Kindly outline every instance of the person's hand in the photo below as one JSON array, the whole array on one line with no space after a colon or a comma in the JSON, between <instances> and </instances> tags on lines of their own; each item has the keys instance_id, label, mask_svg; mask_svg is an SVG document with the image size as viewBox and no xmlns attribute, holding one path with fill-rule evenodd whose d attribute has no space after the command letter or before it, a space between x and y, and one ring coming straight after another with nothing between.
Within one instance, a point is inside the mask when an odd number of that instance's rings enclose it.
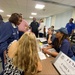
<instances>
[{"instance_id":1,"label":"person's hand","mask_svg":"<svg viewBox=\"0 0 75 75\"><path fill-rule=\"evenodd\" d=\"M42 48L43 53L46 53L47 49L48 50L47 46L46 48Z\"/></svg>"}]
</instances>

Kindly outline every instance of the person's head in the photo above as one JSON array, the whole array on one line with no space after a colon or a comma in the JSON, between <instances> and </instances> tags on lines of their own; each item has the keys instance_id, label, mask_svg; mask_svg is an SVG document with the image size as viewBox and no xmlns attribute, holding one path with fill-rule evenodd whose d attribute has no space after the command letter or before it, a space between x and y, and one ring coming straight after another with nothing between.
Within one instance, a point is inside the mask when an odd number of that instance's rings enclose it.
<instances>
[{"instance_id":1,"label":"person's head","mask_svg":"<svg viewBox=\"0 0 75 75\"><path fill-rule=\"evenodd\" d=\"M13 64L20 69L24 71L24 75L31 75L36 73L37 71L37 66L38 58L37 45L36 39L35 35L31 32L27 32L23 34L21 38L20 38L18 42L18 46L17 51L13 59Z\"/></svg>"},{"instance_id":2,"label":"person's head","mask_svg":"<svg viewBox=\"0 0 75 75\"><path fill-rule=\"evenodd\" d=\"M33 18L33 21L36 22L36 18Z\"/></svg>"},{"instance_id":3,"label":"person's head","mask_svg":"<svg viewBox=\"0 0 75 75\"><path fill-rule=\"evenodd\" d=\"M56 38L57 38L55 42L54 43L54 47L58 49L64 40L64 39L68 39L66 40L70 41L68 36L68 32L66 28L61 28L57 30L56 31Z\"/></svg>"},{"instance_id":4,"label":"person's head","mask_svg":"<svg viewBox=\"0 0 75 75\"><path fill-rule=\"evenodd\" d=\"M2 16L0 14L0 20L3 20Z\"/></svg>"},{"instance_id":5,"label":"person's head","mask_svg":"<svg viewBox=\"0 0 75 75\"><path fill-rule=\"evenodd\" d=\"M23 19L23 16L20 12L20 17L21 15Z\"/></svg>"},{"instance_id":6,"label":"person's head","mask_svg":"<svg viewBox=\"0 0 75 75\"><path fill-rule=\"evenodd\" d=\"M40 19L39 23L43 23L43 21L44 20Z\"/></svg>"},{"instance_id":7,"label":"person's head","mask_svg":"<svg viewBox=\"0 0 75 75\"><path fill-rule=\"evenodd\" d=\"M22 16L21 15L17 13L13 13L9 19L9 22L16 24L14 25L19 25L22 21Z\"/></svg>"},{"instance_id":8,"label":"person's head","mask_svg":"<svg viewBox=\"0 0 75 75\"><path fill-rule=\"evenodd\" d=\"M72 23L73 22L73 18L72 17L69 21L69 23Z\"/></svg>"},{"instance_id":9,"label":"person's head","mask_svg":"<svg viewBox=\"0 0 75 75\"><path fill-rule=\"evenodd\" d=\"M50 27L54 29L54 26L52 26Z\"/></svg>"},{"instance_id":10,"label":"person's head","mask_svg":"<svg viewBox=\"0 0 75 75\"><path fill-rule=\"evenodd\" d=\"M66 28L61 28L57 30L56 31L56 38L61 39L66 39L68 36L68 32Z\"/></svg>"},{"instance_id":11,"label":"person's head","mask_svg":"<svg viewBox=\"0 0 75 75\"><path fill-rule=\"evenodd\" d=\"M51 34L52 36L53 32L52 28L48 28L48 34L50 35Z\"/></svg>"}]
</instances>

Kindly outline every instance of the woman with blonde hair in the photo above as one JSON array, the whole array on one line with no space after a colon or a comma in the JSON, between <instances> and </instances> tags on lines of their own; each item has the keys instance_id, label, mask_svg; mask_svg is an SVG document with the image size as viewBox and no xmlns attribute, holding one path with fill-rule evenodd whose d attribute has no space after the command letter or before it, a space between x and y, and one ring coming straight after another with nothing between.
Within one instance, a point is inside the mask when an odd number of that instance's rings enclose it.
<instances>
[{"instance_id":1,"label":"woman with blonde hair","mask_svg":"<svg viewBox=\"0 0 75 75\"><path fill-rule=\"evenodd\" d=\"M41 71L42 70L42 66L39 59L38 55L37 44L36 38L34 34L30 32L27 32L23 34L21 38L17 41L14 41L9 48L8 55L6 55L7 60L5 68L4 75L12 75L10 74L16 75L14 74L19 75L33 75L37 74L37 71Z\"/></svg>"}]
</instances>

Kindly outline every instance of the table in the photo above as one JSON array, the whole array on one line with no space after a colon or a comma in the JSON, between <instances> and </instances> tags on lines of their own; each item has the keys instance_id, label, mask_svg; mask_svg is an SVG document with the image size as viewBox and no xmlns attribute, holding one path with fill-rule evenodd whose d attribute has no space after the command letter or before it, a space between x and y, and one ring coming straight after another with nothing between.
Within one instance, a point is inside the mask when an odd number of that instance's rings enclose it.
<instances>
[{"instance_id":1,"label":"table","mask_svg":"<svg viewBox=\"0 0 75 75\"><path fill-rule=\"evenodd\" d=\"M52 62L54 59L54 57L47 57L46 59L42 60L41 59L42 67L42 71L37 74L39 75L59 75L59 74L56 70L52 64ZM38 40L37 39L38 45L38 52L41 51L41 45L42 45L44 44L39 45L40 41Z\"/></svg>"},{"instance_id":2,"label":"table","mask_svg":"<svg viewBox=\"0 0 75 75\"><path fill-rule=\"evenodd\" d=\"M42 65L42 71L37 74L39 75L59 75L59 74L56 70L52 64L52 62L54 59L54 57L50 57L50 58L45 59L41 61Z\"/></svg>"}]
</instances>

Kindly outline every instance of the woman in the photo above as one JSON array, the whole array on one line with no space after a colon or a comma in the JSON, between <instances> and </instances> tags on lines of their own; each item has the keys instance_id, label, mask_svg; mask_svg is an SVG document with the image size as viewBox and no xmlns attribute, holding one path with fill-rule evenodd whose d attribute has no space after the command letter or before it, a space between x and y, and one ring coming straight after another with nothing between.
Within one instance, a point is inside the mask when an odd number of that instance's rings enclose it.
<instances>
[{"instance_id":1,"label":"woman","mask_svg":"<svg viewBox=\"0 0 75 75\"><path fill-rule=\"evenodd\" d=\"M17 25L19 25L21 23L22 19L22 17L17 13L13 13L9 19L9 21L1 25L0 26L0 53L3 65L3 70L4 68L4 63L5 61L4 56L6 53L8 46L12 41L17 40L19 39L19 35Z\"/></svg>"},{"instance_id":2,"label":"woman","mask_svg":"<svg viewBox=\"0 0 75 75\"><path fill-rule=\"evenodd\" d=\"M39 61L39 59L37 49L37 45L36 38L34 34L30 32L27 32L23 34L21 38L17 41L13 42L9 48L7 59L7 62L5 68L4 75L7 75L5 74L9 75L13 74L16 75L14 74L19 75L33 75L37 74L37 71L41 71L42 69L42 67ZM9 60L11 61L8 61Z\"/></svg>"},{"instance_id":3,"label":"woman","mask_svg":"<svg viewBox=\"0 0 75 75\"><path fill-rule=\"evenodd\" d=\"M39 37L42 37L40 38L44 37L44 24L42 19L41 18L39 23L40 25L38 29L39 33Z\"/></svg>"},{"instance_id":4,"label":"woman","mask_svg":"<svg viewBox=\"0 0 75 75\"><path fill-rule=\"evenodd\" d=\"M72 52L69 40L67 34L68 36L68 33L66 29L67 28L61 28L55 32L58 32L56 33L56 37L52 43L52 45L46 48L43 48L43 52L49 54L53 56L57 56L60 51L61 51L71 58L75 57L73 56L73 52ZM52 48L52 47L57 51L52 52L51 53L48 49Z\"/></svg>"},{"instance_id":5,"label":"woman","mask_svg":"<svg viewBox=\"0 0 75 75\"><path fill-rule=\"evenodd\" d=\"M53 41L55 37L53 33L53 29L52 28L48 28L47 40L48 44L52 44L52 40Z\"/></svg>"}]
</instances>

